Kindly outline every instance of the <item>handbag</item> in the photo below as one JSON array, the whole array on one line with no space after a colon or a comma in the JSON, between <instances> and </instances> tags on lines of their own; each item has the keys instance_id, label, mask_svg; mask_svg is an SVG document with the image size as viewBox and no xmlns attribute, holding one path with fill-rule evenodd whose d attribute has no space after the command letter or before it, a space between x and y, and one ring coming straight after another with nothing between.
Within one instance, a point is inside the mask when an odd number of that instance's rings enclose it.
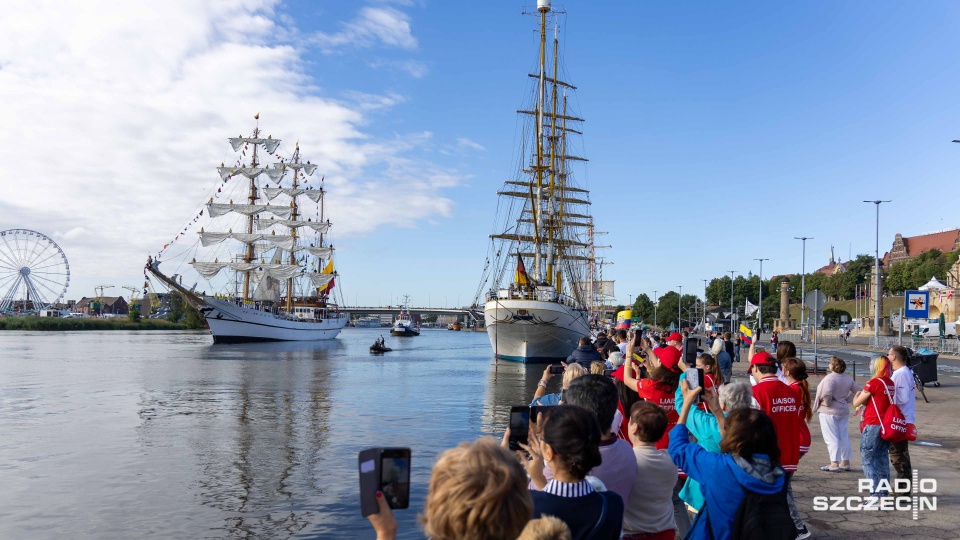
<instances>
[{"instance_id":1,"label":"handbag","mask_svg":"<svg viewBox=\"0 0 960 540\"><path fill-rule=\"evenodd\" d=\"M908 423L907 425L906 440L911 441L917 441L917 429L914 423Z\"/></svg>"},{"instance_id":2,"label":"handbag","mask_svg":"<svg viewBox=\"0 0 960 540\"><path fill-rule=\"evenodd\" d=\"M884 390L887 395L889 401L889 405L883 415L880 414L874 398L870 398L880 422L881 438L892 443L898 443L907 440L908 428L905 418L899 407L894 402L894 397L890 394L889 389L884 382Z\"/></svg>"}]
</instances>

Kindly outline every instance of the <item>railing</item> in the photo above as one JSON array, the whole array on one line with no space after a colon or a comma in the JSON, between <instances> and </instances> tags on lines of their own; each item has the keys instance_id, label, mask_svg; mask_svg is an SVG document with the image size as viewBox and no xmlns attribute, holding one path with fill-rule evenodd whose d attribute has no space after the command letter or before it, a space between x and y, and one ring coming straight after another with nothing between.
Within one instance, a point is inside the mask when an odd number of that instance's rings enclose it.
<instances>
[{"instance_id":1,"label":"railing","mask_svg":"<svg viewBox=\"0 0 960 540\"><path fill-rule=\"evenodd\" d=\"M536 301L555 302L572 307L576 309L582 309L581 305L574 298L564 294L560 294L551 289L545 290L524 290L500 289L489 291L486 295L486 301L503 300L527 300Z\"/></svg>"}]
</instances>

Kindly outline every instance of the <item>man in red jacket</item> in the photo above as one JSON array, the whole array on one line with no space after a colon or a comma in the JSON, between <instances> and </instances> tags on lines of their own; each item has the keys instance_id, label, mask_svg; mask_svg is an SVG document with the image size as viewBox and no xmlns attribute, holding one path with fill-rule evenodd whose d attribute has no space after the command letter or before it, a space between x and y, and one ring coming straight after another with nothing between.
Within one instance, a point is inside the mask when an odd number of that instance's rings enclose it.
<instances>
[{"instance_id":1,"label":"man in red jacket","mask_svg":"<svg viewBox=\"0 0 960 540\"><path fill-rule=\"evenodd\" d=\"M805 526L793 499L791 483L793 475L796 471L800 455L800 421L798 396L792 389L777 378L777 365L775 357L766 352L761 352L754 355L750 362L750 373L758 383L753 388L753 394L760 407L771 419L776 431L780 453L780 464L786 472L785 480L787 485L788 501L791 515L798 530L797 539L809 538L811 534Z\"/></svg>"}]
</instances>

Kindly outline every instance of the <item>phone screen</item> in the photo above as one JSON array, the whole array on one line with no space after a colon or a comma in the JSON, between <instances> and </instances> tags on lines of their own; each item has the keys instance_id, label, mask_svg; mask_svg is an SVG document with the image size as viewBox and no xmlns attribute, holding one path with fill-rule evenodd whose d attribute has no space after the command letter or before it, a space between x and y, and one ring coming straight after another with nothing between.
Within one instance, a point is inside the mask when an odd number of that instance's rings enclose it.
<instances>
[{"instance_id":1,"label":"phone screen","mask_svg":"<svg viewBox=\"0 0 960 540\"><path fill-rule=\"evenodd\" d=\"M607 377L612 377L615 370L613 369L604 369L603 375Z\"/></svg>"},{"instance_id":2,"label":"phone screen","mask_svg":"<svg viewBox=\"0 0 960 540\"><path fill-rule=\"evenodd\" d=\"M384 449L381 454L380 480L381 490L388 503L392 509L399 509L408 508L409 504L410 474L410 449Z\"/></svg>"},{"instance_id":3,"label":"phone screen","mask_svg":"<svg viewBox=\"0 0 960 540\"><path fill-rule=\"evenodd\" d=\"M551 366L550 369L550 373L555 375L558 374L563 374L565 369L563 365L557 365L555 366Z\"/></svg>"},{"instance_id":4,"label":"phone screen","mask_svg":"<svg viewBox=\"0 0 960 540\"><path fill-rule=\"evenodd\" d=\"M511 408L510 419L510 436L508 441L510 450L520 450L519 443L527 444L530 416L530 406L515 406Z\"/></svg>"}]
</instances>

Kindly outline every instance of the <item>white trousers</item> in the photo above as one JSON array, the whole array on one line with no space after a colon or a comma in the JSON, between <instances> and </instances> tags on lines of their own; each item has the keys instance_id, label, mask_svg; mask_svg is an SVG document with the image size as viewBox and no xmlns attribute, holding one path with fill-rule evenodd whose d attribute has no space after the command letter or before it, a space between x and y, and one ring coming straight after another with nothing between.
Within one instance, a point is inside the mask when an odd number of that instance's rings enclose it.
<instances>
[{"instance_id":1,"label":"white trousers","mask_svg":"<svg viewBox=\"0 0 960 540\"><path fill-rule=\"evenodd\" d=\"M831 462L849 461L852 453L848 430L849 415L838 416L820 413L819 418L822 434L828 449L828 452Z\"/></svg>"}]
</instances>

